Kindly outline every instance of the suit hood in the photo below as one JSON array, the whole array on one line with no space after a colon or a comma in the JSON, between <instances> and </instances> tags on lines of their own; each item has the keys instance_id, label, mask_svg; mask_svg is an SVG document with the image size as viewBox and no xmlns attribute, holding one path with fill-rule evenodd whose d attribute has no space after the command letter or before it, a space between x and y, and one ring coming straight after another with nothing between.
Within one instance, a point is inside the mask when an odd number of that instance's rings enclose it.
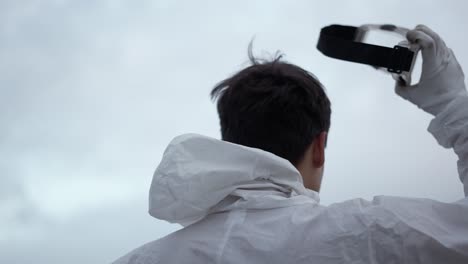
<instances>
[{"instance_id":1,"label":"suit hood","mask_svg":"<svg viewBox=\"0 0 468 264\"><path fill-rule=\"evenodd\" d=\"M154 174L149 193L149 212L153 217L173 223L177 223L187 226L202 219L209 214L217 212L239 209L268 209L306 203L318 203L319 199L317 192L305 188L299 171L287 160L268 152L196 134L186 134L177 137L172 140L164 152L162 159Z\"/></svg>"}]
</instances>

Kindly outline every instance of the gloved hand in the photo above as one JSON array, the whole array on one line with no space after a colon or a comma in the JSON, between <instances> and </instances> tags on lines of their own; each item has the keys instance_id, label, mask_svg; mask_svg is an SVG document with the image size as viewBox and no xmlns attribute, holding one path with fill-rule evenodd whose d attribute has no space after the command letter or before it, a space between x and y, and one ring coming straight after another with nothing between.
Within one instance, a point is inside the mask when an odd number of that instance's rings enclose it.
<instances>
[{"instance_id":1,"label":"gloved hand","mask_svg":"<svg viewBox=\"0 0 468 264\"><path fill-rule=\"evenodd\" d=\"M424 25L418 25L415 29L408 32L407 37L408 41L413 45L420 45L423 60L421 77L419 83L411 86L405 86L401 83L397 82L395 91L398 95L411 102L430 114L436 115L442 111L451 101L460 96L468 96L464 81L464 74L451 49L449 49L439 35Z\"/></svg>"}]
</instances>

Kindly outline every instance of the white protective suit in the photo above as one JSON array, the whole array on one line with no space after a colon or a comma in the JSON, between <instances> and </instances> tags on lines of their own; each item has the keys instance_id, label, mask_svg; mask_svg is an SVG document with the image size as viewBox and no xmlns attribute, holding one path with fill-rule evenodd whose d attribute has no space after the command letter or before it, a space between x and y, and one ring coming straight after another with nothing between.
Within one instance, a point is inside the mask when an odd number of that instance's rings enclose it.
<instances>
[{"instance_id":1,"label":"white protective suit","mask_svg":"<svg viewBox=\"0 0 468 264\"><path fill-rule=\"evenodd\" d=\"M468 197L453 203L445 203L427 199L378 196L371 201L356 199L326 206L319 205L319 194L304 187L300 173L290 162L271 153L195 134L187 134L175 138L166 149L161 162L154 175L149 198L149 213L156 218L184 225L184 228L134 250L116 261L117 264L197 263L318 263L322 264L355 263L468 263ZM466 195L468 194L468 96L459 96L440 107L427 129L443 147L452 148L459 157L458 170Z\"/></svg>"},{"instance_id":2,"label":"white protective suit","mask_svg":"<svg viewBox=\"0 0 468 264\"><path fill-rule=\"evenodd\" d=\"M320 206L318 193L304 188L300 174L290 162L268 152L193 134L178 136L170 143L154 176L150 192L150 214L159 219L182 224L186 227L163 238L147 244L122 257L115 263L272 263L457 263L468 263L468 197L452 204L425 199L378 196L371 201L357 199L326 206ZM468 194L468 97L460 97L434 119L428 128L442 146L454 148L458 155L460 177Z\"/></svg>"}]
</instances>

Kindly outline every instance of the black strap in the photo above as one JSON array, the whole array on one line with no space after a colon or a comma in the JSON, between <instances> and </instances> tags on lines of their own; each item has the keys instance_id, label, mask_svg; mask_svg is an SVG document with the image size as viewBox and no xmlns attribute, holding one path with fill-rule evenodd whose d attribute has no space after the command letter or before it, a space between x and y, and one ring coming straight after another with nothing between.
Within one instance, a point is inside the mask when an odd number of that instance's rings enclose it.
<instances>
[{"instance_id":1,"label":"black strap","mask_svg":"<svg viewBox=\"0 0 468 264\"><path fill-rule=\"evenodd\" d=\"M333 58L371 65L378 67L383 67L387 68L389 72L401 73L403 71L410 71L414 53L407 48L402 46L397 46L391 48L358 42L355 41L356 34L359 32L357 27L338 25L331 25L326 27L322 28L317 46L318 49L325 55Z\"/></svg>"}]
</instances>

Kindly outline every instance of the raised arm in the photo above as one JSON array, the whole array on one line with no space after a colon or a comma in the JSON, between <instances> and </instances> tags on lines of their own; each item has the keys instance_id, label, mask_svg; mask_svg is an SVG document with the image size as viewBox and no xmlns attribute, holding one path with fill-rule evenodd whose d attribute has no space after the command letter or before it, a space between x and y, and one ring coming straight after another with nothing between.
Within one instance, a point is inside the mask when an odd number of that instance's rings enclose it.
<instances>
[{"instance_id":1,"label":"raised arm","mask_svg":"<svg viewBox=\"0 0 468 264\"><path fill-rule=\"evenodd\" d=\"M349 262L349 256L366 263L468 263L468 196L452 204L429 199L382 196L377 196L371 201L356 199L332 205L326 208L327 215L332 215L338 227L331 230L338 233L333 239L329 239L330 243L339 245L335 249ZM407 38L415 45L421 45L423 60L422 76L419 84L411 86L396 85L396 93L425 111L435 116L428 129L443 147L454 149L459 158L458 163L459 176L464 185L465 197L468 193L468 95L464 82L464 74L453 53L436 33L424 26L419 26L408 33Z\"/></svg>"},{"instance_id":2,"label":"raised arm","mask_svg":"<svg viewBox=\"0 0 468 264\"><path fill-rule=\"evenodd\" d=\"M423 63L421 78L418 84L411 86L396 85L395 92L405 99L413 103L425 111L436 116L432 121L428 129L442 146L446 148L453 148L458 157L458 168L459 176L464 186L465 196L468 196L468 95L464 81L464 74L452 50L448 48L439 35L426 26L420 25L406 35L408 39L413 45L419 45L422 51Z\"/></svg>"}]
</instances>

